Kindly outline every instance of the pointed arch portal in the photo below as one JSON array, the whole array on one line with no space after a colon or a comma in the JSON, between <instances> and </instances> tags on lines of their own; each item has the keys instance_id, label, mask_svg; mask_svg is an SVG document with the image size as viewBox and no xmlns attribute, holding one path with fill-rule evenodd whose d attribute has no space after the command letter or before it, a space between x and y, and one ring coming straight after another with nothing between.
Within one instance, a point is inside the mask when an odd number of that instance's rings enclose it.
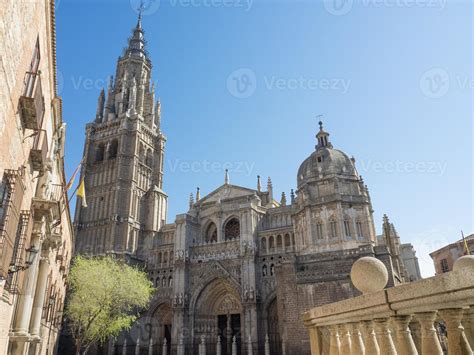
<instances>
[{"instance_id":1,"label":"pointed arch portal","mask_svg":"<svg viewBox=\"0 0 474 355\"><path fill-rule=\"evenodd\" d=\"M201 335L205 335L208 340L207 344L216 344L219 335L220 336L222 347L222 355L232 355L232 340L234 336L236 337L238 352L240 354L241 344L241 322L243 309L239 293L231 283L224 279L215 279L208 284L202 291L198 297L195 304L195 315L194 322L195 336L194 336L196 348ZM216 346L209 345L208 350L209 354L214 354Z\"/></svg>"}]
</instances>

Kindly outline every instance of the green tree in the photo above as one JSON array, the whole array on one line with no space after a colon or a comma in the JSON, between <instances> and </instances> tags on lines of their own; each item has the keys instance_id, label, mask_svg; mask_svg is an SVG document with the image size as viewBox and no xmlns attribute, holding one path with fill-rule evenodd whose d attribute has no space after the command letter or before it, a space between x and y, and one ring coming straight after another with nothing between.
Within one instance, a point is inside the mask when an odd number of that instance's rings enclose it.
<instances>
[{"instance_id":1,"label":"green tree","mask_svg":"<svg viewBox=\"0 0 474 355\"><path fill-rule=\"evenodd\" d=\"M86 353L91 346L96 343L103 343L111 337L116 337L123 329L129 329L138 316L138 310L142 309L148 305L154 291L152 283L147 279L146 273L112 257L89 258L78 256L74 261L70 274L69 283L69 294L65 312L70 330L76 346L76 354Z\"/></svg>"}]
</instances>

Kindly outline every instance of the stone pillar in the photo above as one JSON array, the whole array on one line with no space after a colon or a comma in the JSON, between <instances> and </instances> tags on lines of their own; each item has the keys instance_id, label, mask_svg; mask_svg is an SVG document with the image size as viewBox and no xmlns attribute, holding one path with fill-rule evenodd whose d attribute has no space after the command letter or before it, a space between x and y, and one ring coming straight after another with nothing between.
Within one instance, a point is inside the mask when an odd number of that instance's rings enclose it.
<instances>
[{"instance_id":1,"label":"stone pillar","mask_svg":"<svg viewBox=\"0 0 474 355\"><path fill-rule=\"evenodd\" d=\"M338 329L340 340L340 350L342 354L351 354L352 352L352 345L350 331L350 326L346 324L342 325L338 325Z\"/></svg>"},{"instance_id":2,"label":"stone pillar","mask_svg":"<svg viewBox=\"0 0 474 355\"><path fill-rule=\"evenodd\" d=\"M389 327L389 320L387 318L383 318L379 319L374 319L376 335L379 342L381 354L393 355L397 355L397 352L395 348Z\"/></svg>"},{"instance_id":3,"label":"stone pillar","mask_svg":"<svg viewBox=\"0 0 474 355\"><path fill-rule=\"evenodd\" d=\"M349 324L350 328L352 347L352 354L354 355L365 354L365 348L359 327L359 323L351 323Z\"/></svg>"},{"instance_id":4,"label":"stone pillar","mask_svg":"<svg viewBox=\"0 0 474 355\"><path fill-rule=\"evenodd\" d=\"M437 334L436 330L433 323L436 317L436 311L432 312L416 313L415 315L416 319L420 322L421 327L422 347L421 354L439 355L443 355L443 353Z\"/></svg>"},{"instance_id":5,"label":"stone pillar","mask_svg":"<svg viewBox=\"0 0 474 355\"><path fill-rule=\"evenodd\" d=\"M359 324L361 324L360 329L361 329L364 340L365 348L365 354L368 355L380 355L380 349L374 330L373 322L371 321L363 321Z\"/></svg>"},{"instance_id":6,"label":"stone pillar","mask_svg":"<svg viewBox=\"0 0 474 355\"><path fill-rule=\"evenodd\" d=\"M265 339L265 345L264 347L265 355L270 355L270 349L269 338L268 334L266 334Z\"/></svg>"},{"instance_id":7,"label":"stone pillar","mask_svg":"<svg viewBox=\"0 0 474 355\"><path fill-rule=\"evenodd\" d=\"M140 340L138 337L137 340L135 348L135 355L140 355Z\"/></svg>"},{"instance_id":8,"label":"stone pillar","mask_svg":"<svg viewBox=\"0 0 474 355\"><path fill-rule=\"evenodd\" d=\"M412 317L409 315L400 315L393 318L396 326L397 342L397 351L399 355L417 355L418 353L409 328L409 324Z\"/></svg>"},{"instance_id":9,"label":"stone pillar","mask_svg":"<svg viewBox=\"0 0 474 355\"><path fill-rule=\"evenodd\" d=\"M448 337L448 353L451 354L473 354L473 353L466 336L464 332L464 328L461 323L463 316L463 308L457 309L448 309L440 310L439 313L442 319L445 321L447 329Z\"/></svg>"},{"instance_id":10,"label":"stone pillar","mask_svg":"<svg viewBox=\"0 0 474 355\"><path fill-rule=\"evenodd\" d=\"M233 336L232 343L232 355L237 355L237 343L236 338L237 337Z\"/></svg>"},{"instance_id":11,"label":"stone pillar","mask_svg":"<svg viewBox=\"0 0 474 355\"><path fill-rule=\"evenodd\" d=\"M339 355L340 351L340 337L338 331L338 327L337 325L333 325L329 327L330 337L330 350L329 355Z\"/></svg>"},{"instance_id":12,"label":"stone pillar","mask_svg":"<svg viewBox=\"0 0 474 355\"><path fill-rule=\"evenodd\" d=\"M413 321L409 324L409 328L411 332L412 338L414 342L416 348L419 354L421 354L421 326L419 322L417 321Z\"/></svg>"},{"instance_id":13,"label":"stone pillar","mask_svg":"<svg viewBox=\"0 0 474 355\"><path fill-rule=\"evenodd\" d=\"M200 342L198 347L198 351L199 355L206 355L206 348L205 341L205 337L203 334L200 338L201 341Z\"/></svg>"},{"instance_id":14,"label":"stone pillar","mask_svg":"<svg viewBox=\"0 0 474 355\"><path fill-rule=\"evenodd\" d=\"M248 355L253 355L253 351L252 340L251 336L249 335L248 339L247 350Z\"/></svg>"},{"instance_id":15,"label":"stone pillar","mask_svg":"<svg viewBox=\"0 0 474 355\"><path fill-rule=\"evenodd\" d=\"M153 340L154 339L150 338L149 345L148 353L149 355L153 355Z\"/></svg>"},{"instance_id":16,"label":"stone pillar","mask_svg":"<svg viewBox=\"0 0 474 355\"><path fill-rule=\"evenodd\" d=\"M219 335L217 339L216 350L216 355L221 355L222 353L222 349L221 338Z\"/></svg>"},{"instance_id":17,"label":"stone pillar","mask_svg":"<svg viewBox=\"0 0 474 355\"><path fill-rule=\"evenodd\" d=\"M36 289L33 306L31 322L30 323L30 332L32 336L36 337L40 337L41 320L46 291L48 274L49 266L48 259L44 258L41 258L39 265L38 277L36 285Z\"/></svg>"},{"instance_id":18,"label":"stone pillar","mask_svg":"<svg viewBox=\"0 0 474 355\"><path fill-rule=\"evenodd\" d=\"M19 335L26 335L28 334L33 304L33 300L35 293L35 288L37 283L37 279L39 260L39 255L36 255L35 259L30 267L26 271L24 287L21 294L18 305L17 312L17 316L14 329L13 331ZM40 237L36 237L34 241L30 244L37 248L41 249L39 238Z\"/></svg>"},{"instance_id":19,"label":"stone pillar","mask_svg":"<svg viewBox=\"0 0 474 355\"><path fill-rule=\"evenodd\" d=\"M474 347L474 306L470 306L469 308L464 311L464 316L462 322L463 325L465 329L465 333L468 340L471 345L471 347Z\"/></svg>"}]
</instances>

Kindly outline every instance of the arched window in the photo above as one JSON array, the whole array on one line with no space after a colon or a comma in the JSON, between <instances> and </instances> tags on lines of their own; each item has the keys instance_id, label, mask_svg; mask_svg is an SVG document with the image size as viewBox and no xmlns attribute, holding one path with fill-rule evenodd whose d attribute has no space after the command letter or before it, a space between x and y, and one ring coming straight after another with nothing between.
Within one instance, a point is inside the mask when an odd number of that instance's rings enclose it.
<instances>
[{"instance_id":1,"label":"arched window","mask_svg":"<svg viewBox=\"0 0 474 355\"><path fill-rule=\"evenodd\" d=\"M206 230L205 237L205 241L208 243L213 242L217 242L217 228L215 224L214 223L210 223Z\"/></svg>"},{"instance_id":2,"label":"arched window","mask_svg":"<svg viewBox=\"0 0 474 355\"><path fill-rule=\"evenodd\" d=\"M286 234L284 238L285 246L285 248L287 248L291 247L291 239L289 234Z\"/></svg>"},{"instance_id":3,"label":"arched window","mask_svg":"<svg viewBox=\"0 0 474 355\"><path fill-rule=\"evenodd\" d=\"M275 269L274 264L271 264L270 267L270 276L274 276L275 274Z\"/></svg>"},{"instance_id":4,"label":"arched window","mask_svg":"<svg viewBox=\"0 0 474 355\"><path fill-rule=\"evenodd\" d=\"M269 250L270 252L274 252L275 250L275 243L274 236L270 236L269 241Z\"/></svg>"},{"instance_id":5,"label":"arched window","mask_svg":"<svg viewBox=\"0 0 474 355\"><path fill-rule=\"evenodd\" d=\"M163 264L167 264L168 262L168 252L164 252L163 257Z\"/></svg>"},{"instance_id":6,"label":"arched window","mask_svg":"<svg viewBox=\"0 0 474 355\"><path fill-rule=\"evenodd\" d=\"M324 238L323 231L323 226L322 222L318 222L316 225L316 235L318 240L322 240Z\"/></svg>"},{"instance_id":7,"label":"arched window","mask_svg":"<svg viewBox=\"0 0 474 355\"><path fill-rule=\"evenodd\" d=\"M146 160L145 162L148 167L152 167L153 165L153 154L151 149L148 149L146 153Z\"/></svg>"},{"instance_id":8,"label":"arched window","mask_svg":"<svg viewBox=\"0 0 474 355\"><path fill-rule=\"evenodd\" d=\"M119 140L115 139L110 143L108 157L110 159L114 159L117 157L118 151L118 141Z\"/></svg>"},{"instance_id":9,"label":"arched window","mask_svg":"<svg viewBox=\"0 0 474 355\"><path fill-rule=\"evenodd\" d=\"M357 236L359 237L363 237L363 230L362 223L359 221L356 222Z\"/></svg>"},{"instance_id":10,"label":"arched window","mask_svg":"<svg viewBox=\"0 0 474 355\"><path fill-rule=\"evenodd\" d=\"M162 287L166 287L167 282L166 277L163 277L162 280Z\"/></svg>"},{"instance_id":11,"label":"arched window","mask_svg":"<svg viewBox=\"0 0 474 355\"><path fill-rule=\"evenodd\" d=\"M106 146L102 143L98 145L96 151L96 157L95 161L98 162L100 162L104 160L105 147Z\"/></svg>"},{"instance_id":12,"label":"arched window","mask_svg":"<svg viewBox=\"0 0 474 355\"><path fill-rule=\"evenodd\" d=\"M265 265L263 265L262 270L262 276L266 277L268 274L267 266Z\"/></svg>"},{"instance_id":13,"label":"arched window","mask_svg":"<svg viewBox=\"0 0 474 355\"><path fill-rule=\"evenodd\" d=\"M156 289L158 287L160 282L160 278L158 277L156 278L154 284Z\"/></svg>"},{"instance_id":14,"label":"arched window","mask_svg":"<svg viewBox=\"0 0 474 355\"><path fill-rule=\"evenodd\" d=\"M225 240L240 238L240 223L238 219L236 218L232 218L227 222L225 226L224 231Z\"/></svg>"},{"instance_id":15,"label":"arched window","mask_svg":"<svg viewBox=\"0 0 474 355\"><path fill-rule=\"evenodd\" d=\"M282 237L283 236L279 235L277 237L277 250L280 250L278 251L282 250L283 243L282 242Z\"/></svg>"},{"instance_id":16,"label":"arched window","mask_svg":"<svg viewBox=\"0 0 474 355\"><path fill-rule=\"evenodd\" d=\"M334 220L333 219L330 223L330 233L332 234L330 234L332 238L336 238L337 236L337 222Z\"/></svg>"},{"instance_id":17,"label":"arched window","mask_svg":"<svg viewBox=\"0 0 474 355\"><path fill-rule=\"evenodd\" d=\"M157 264L161 264L162 261L162 257L161 253L158 253L157 258Z\"/></svg>"},{"instance_id":18,"label":"arched window","mask_svg":"<svg viewBox=\"0 0 474 355\"><path fill-rule=\"evenodd\" d=\"M171 287L173 286L173 280L172 276L169 276L168 281L168 286Z\"/></svg>"},{"instance_id":19,"label":"arched window","mask_svg":"<svg viewBox=\"0 0 474 355\"><path fill-rule=\"evenodd\" d=\"M262 238L261 241L261 248L262 252L264 252L265 253L267 249L267 243L266 238Z\"/></svg>"},{"instance_id":20,"label":"arched window","mask_svg":"<svg viewBox=\"0 0 474 355\"><path fill-rule=\"evenodd\" d=\"M145 161L145 153L144 149L143 144L140 143L139 150L139 159L143 164Z\"/></svg>"},{"instance_id":21,"label":"arched window","mask_svg":"<svg viewBox=\"0 0 474 355\"><path fill-rule=\"evenodd\" d=\"M344 227L345 235L348 237L352 236L351 235L350 221L348 220L344 220Z\"/></svg>"}]
</instances>

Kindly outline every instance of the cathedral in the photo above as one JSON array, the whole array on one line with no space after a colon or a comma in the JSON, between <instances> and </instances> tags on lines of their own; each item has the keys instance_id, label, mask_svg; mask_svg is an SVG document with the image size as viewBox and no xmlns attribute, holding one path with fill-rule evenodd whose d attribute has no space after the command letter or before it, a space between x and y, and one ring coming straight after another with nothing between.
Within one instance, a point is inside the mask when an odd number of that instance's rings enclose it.
<instances>
[{"instance_id":1,"label":"cathedral","mask_svg":"<svg viewBox=\"0 0 474 355\"><path fill-rule=\"evenodd\" d=\"M146 269L156 291L148 309L144 310L133 328L105 346L104 354L310 354L309 338L300 314L313 307L360 295L351 283L349 275L353 262L364 256L373 256L382 261L389 271L389 287L411 280L412 276L405 265L399 236L386 216L383 222L383 235L377 236L369 191L355 165L355 159L334 147L329 134L320 121L315 147L296 173L297 189L289 195L276 198L271 180L262 183L259 176L255 188L233 185L227 172L222 185L204 197L199 190L190 200L188 211L173 217L173 223L167 222L167 195L163 189L165 144L167 139L160 128L160 104L151 81L152 64L146 46L140 17L126 48L117 61L116 73L107 90L100 93L95 120L87 125L82 174L87 192L87 206L78 198L75 219L76 253L92 255L114 254Z\"/></svg>"}]
</instances>

